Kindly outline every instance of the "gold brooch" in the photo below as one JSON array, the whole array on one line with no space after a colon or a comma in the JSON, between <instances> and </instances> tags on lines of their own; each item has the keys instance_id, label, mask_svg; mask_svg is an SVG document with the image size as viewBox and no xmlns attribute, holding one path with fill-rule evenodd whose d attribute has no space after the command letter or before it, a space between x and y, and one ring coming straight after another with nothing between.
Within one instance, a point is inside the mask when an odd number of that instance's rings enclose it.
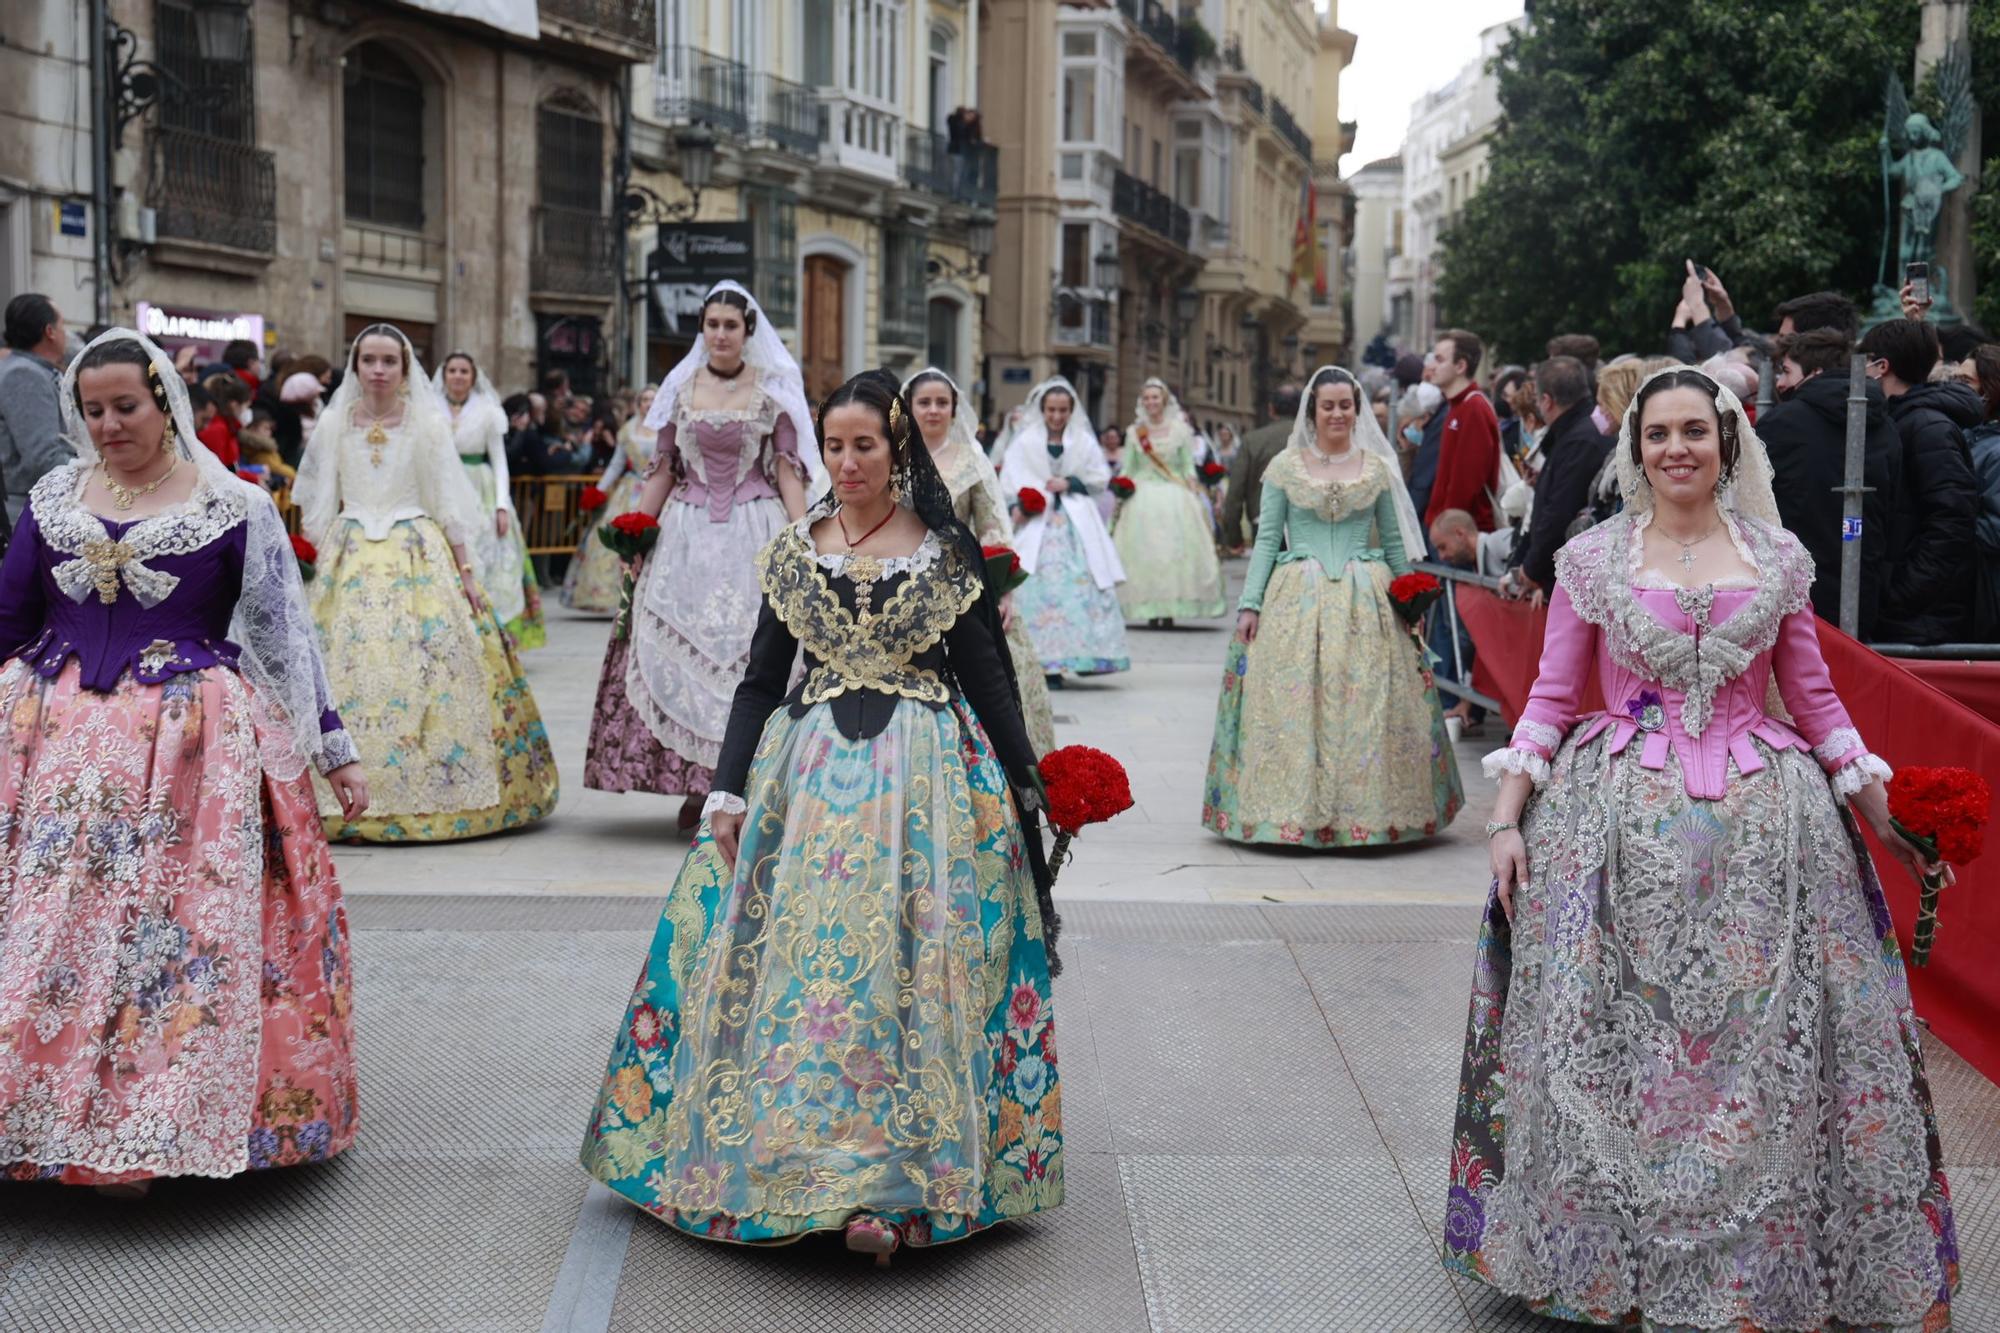
<instances>
[{"instance_id":1,"label":"gold brooch","mask_svg":"<svg viewBox=\"0 0 2000 1333\"><path fill-rule=\"evenodd\" d=\"M131 545L125 542L106 539L99 539L85 543L80 554L92 570L92 580L102 604L109 605L116 603L119 587L119 570L136 557Z\"/></svg>"}]
</instances>

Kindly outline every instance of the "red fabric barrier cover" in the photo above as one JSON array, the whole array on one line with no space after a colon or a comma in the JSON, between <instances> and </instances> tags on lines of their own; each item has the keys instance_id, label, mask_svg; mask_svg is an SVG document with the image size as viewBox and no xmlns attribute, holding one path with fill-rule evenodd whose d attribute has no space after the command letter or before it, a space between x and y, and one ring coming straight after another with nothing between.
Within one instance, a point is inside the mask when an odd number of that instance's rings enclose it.
<instances>
[{"instance_id":1,"label":"red fabric barrier cover","mask_svg":"<svg viewBox=\"0 0 2000 1333\"><path fill-rule=\"evenodd\" d=\"M1957 766L1973 769L2000 786L2000 669L1965 663L1902 663L1881 657L1821 620L1818 635L1836 689L1869 747L1892 765ZM1937 940L1929 967L1908 969L1915 1007L1937 1035L1989 1078L2000 1082L2000 971L1991 961L2000 950L2000 826L1992 826L1986 853L1969 867L1958 868L1958 884L1944 892ZM1472 587L1455 590L1460 615L1477 648L1474 686L1500 701L1510 721L1520 715L1536 676L1547 613ZM1871 832L1868 836L1906 957L1919 890L1909 875L1876 846ZM1603 707L1593 684L1585 711ZM1949 686L1950 695L1926 679Z\"/></svg>"}]
</instances>

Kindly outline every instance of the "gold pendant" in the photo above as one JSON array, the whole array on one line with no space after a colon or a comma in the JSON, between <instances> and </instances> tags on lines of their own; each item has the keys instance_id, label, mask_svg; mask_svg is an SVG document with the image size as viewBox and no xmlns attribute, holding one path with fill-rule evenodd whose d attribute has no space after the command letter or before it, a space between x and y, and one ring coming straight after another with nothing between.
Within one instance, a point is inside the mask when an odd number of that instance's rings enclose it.
<instances>
[{"instance_id":1,"label":"gold pendant","mask_svg":"<svg viewBox=\"0 0 2000 1333\"><path fill-rule=\"evenodd\" d=\"M382 446L388 442L388 437L379 422L372 424L365 441L372 446Z\"/></svg>"},{"instance_id":2,"label":"gold pendant","mask_svg":"<svg viewBox=\"0 0 2000 1333\"><path fill-rule=\"evenodd\" d=\"M136 503L136 493L113 484L113 496L115 508L121 511L130 511Z\"/></svg>"},{"instance_id":3,"label":"gold pendant","mask_svg":"<svg viewBox=\"0 0 2000 1333\"><path fill-rule=\"evenodd\" d=\"M131 545L125 542L99 539L85 543L80 553L92 570L92 582L102 604L111 605L117 601L119 585L119 569L134 558L135 553Z\"/></svg>"}]
</instances>

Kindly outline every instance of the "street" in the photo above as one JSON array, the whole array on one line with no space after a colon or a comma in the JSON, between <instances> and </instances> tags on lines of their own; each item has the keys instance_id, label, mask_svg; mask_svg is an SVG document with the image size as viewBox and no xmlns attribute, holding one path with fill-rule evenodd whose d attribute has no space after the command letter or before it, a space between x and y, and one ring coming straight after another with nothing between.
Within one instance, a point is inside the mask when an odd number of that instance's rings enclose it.
<instances>
[{"instance_id":1,"label":"street","mask_svg":"<svg viewBox=\"0 0 2000 1333\"><path fill-rule=\"evenodd\" d=\"M1131 634L1133 672L1055 693L1059 738L1112 751L1131 771L1137 808L1084 834L1061 881L1067 970L1058 982L1067 1204L952 1247L901 1252L885 1272L819 1238L777 1251L704 1244L679 1235L589 1183L574 1159L611 1037L685 842L671 832L675 800L584 791L581 756L608 621L574 618L550 600L550 645L525 658L566 782L557 816L523 833L459 845L336 849L355 936L364 1129L355 1149L329 1164L214 1181L169 1180L139 1203L53 1186L11 1186L0 1228L0 1326L26 1329L657 1330L770 1329L1401 1330L1565 1328L1445 1274L1437 1259L1473 937L1488 882L1480 830L1492 798L1477 757L1498 742L1497 722L1459 744L1469 804L1446 835L1420 847L1338 855L1237 848L1198 827L1215 687L1227 632L1222 621ZM1961 1330L2000 1326L2000 1092L1934 1041L1927 1045L1966 1264L1955 1313Z\"/></svg>"}]
</instances>

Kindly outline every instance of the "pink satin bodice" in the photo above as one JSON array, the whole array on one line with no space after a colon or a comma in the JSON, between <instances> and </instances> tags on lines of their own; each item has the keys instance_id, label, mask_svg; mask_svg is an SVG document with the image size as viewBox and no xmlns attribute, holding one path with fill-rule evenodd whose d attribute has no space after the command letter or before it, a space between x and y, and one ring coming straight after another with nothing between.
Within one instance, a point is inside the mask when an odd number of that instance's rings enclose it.
<instances>
[{"instance_id":1,"label":"pink satin bodice","mask_svg":"<svg viewBox=\"0 0 2000 1333\"><path fill-rule=\"evenodd\" d=\"M685 423L671 421L658 432L658 457L663 460L680 460L685 478L670 497L673 502L706 506L711 523L725 523L735 505L749 500L781 498L772 475L764 464L762 422L735 416L691 415ZM799 467L795 430L789 417L779 414L769 433L771 453ZM688 435L693 435L693 451L687 448Z\"/></svg>"}]
</instances>

